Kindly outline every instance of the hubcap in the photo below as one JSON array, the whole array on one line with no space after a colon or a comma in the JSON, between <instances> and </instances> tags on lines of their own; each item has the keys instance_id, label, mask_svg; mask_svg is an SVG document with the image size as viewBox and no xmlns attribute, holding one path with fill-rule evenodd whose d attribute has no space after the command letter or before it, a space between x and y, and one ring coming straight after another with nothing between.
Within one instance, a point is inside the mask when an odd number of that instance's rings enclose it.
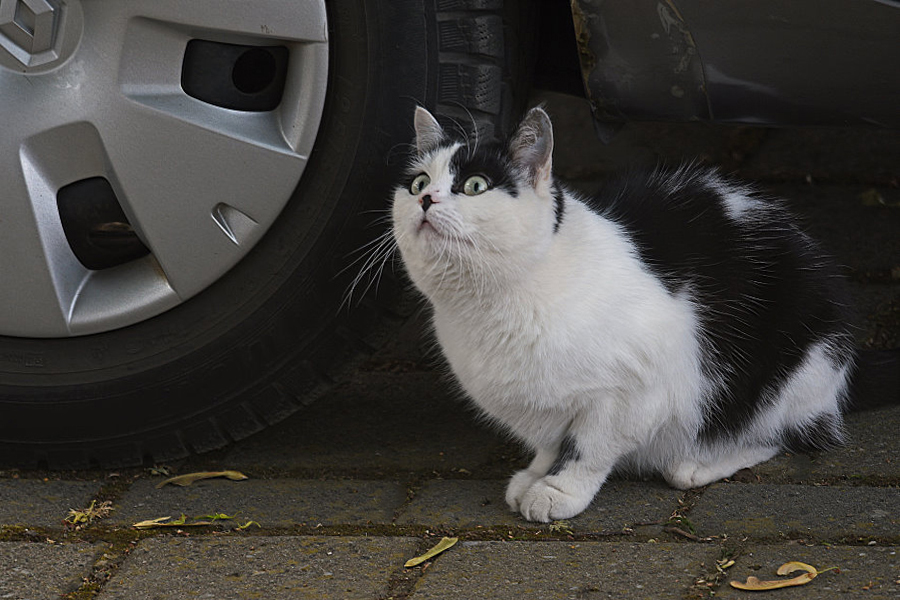
<instances>
[{"instance_id":1,"label":"hubcap","mask_svg":"<svg viewBox=\"0 0 900 600\"><path fill-rule=\"evenodd\" d=\"M192 297L221 277L259 241L294 192L313 145L325 100L328 54L324 1L270 0L243 2L156 0L0 0L0 104L4 126L0 134L0 256L0 336L62 337L106 331L146 320Z\"/></svg>"}]
</instances>

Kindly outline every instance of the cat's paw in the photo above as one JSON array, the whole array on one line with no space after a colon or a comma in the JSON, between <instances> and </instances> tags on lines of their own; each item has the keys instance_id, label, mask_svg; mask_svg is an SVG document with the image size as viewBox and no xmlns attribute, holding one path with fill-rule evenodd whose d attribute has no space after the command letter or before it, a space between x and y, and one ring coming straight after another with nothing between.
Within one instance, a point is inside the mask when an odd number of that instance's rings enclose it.
<instances>
[{"instance_id":1,"label":"cat's paw","mask_svg":"<svg viewBox=\"0 0 900 600\"><path fill-rule=\"evenodd\" d=\"M518 512L519 510L521 499L528 490L540 476L537 474L527 469L523 469L514 474L507 487L506 496L506 501L511 510Z\"/></svg>"},{"instance_id":2,"label":"cat's paw","mask_svg":"<svg viewBox=\"0 0 900 600\"><path fill-rule=\"evenodd\" d=\"M730 476L742 468L752 467L773 457L779 451L778 447L760 446L762 447L742 448L728 452L723 452L710 462L703 462L691 460L686 460L665 471L665 477L669 484L678 489L688 489L701 487Z\"/></svg>"},{"instance_id":3,"label":"cat's paw","mask_svg":"<svg viewBox=\"0 0 900 600\"><path fill-rule=\"evenodd\" d=\"M534 482L521 498L519 505L519 511L525 519L530 521L543 522L570 518L582 512L591 502L594 494L585 494L578 491L566 491L548 482L548 478L544 477Z\"/></svg>"},{"instance_id":4,"label":"cat's paw","mask_svg":"<svg viewBox=\"0 0 900 600\"><path fill-rule=\"evenodd\" d=\"M719 478L714 476L710 469L700 463L689 461L685 461L666 473L665 477L669 484L676 489L685 490L703 486Z\"/></svg>"}]
</instances>

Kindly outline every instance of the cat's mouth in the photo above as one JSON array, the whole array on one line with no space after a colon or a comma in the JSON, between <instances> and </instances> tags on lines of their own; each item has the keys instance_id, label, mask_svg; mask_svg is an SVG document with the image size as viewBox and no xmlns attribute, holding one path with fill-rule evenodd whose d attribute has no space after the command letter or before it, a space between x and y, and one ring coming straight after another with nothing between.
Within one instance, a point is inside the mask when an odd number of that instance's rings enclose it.
<instances>
[{"instance_id":1,"label":"cat's mouth","mask_svg":"<svg viewBox=\"0 0 900 600\"><path fill-rule=\"evenodd\" d=\"M423 216L420 221L416 229L417 236L424 236L426 240L430 238L446 241L448 240L453 241L458 244L471 245L472 241L465 236L456 231L455 228L433 222L426 217L428 216Z\"/></svg>"},{"instance_id":2,"label":"cat's mouth","mask_svg":"<svg viewBox=\"0 0 900 600\"><path fill-rule=\"evenodd\" d=\"M427 216L423 216L420 221L417 230L420 234L425 231L440 235L441 231L429 220L428 220Z\"/></svg>"}]
</instances>

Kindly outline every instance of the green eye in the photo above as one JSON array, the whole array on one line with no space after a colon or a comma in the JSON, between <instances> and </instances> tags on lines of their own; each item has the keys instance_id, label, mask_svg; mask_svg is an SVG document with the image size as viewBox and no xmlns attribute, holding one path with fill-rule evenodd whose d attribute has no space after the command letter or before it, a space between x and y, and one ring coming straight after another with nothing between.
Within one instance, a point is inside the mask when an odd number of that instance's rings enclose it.
<instances>
[{"instance_id":1,"label":"green eye","mask_svg":"<svg viewBox=\"0 0 900 600\"><path fill-rule=\"evenodd\" d=\"M421 173L415 177L410 186L409 190L412 195L418 195L431 181L429 176L425 173Z\"/></svg>"},{"instance_id":2,"label":"green eye","mask_svg":"<svg viewBox=\"0 0 900 600\"><path fill-rule=\"evenodd\" d=\"M479 175L475 175L470 177L464 182L463 191L467 196L474 196L482 194L490 188L490 184L485 177Z\"/></svg>"}]
</instances>

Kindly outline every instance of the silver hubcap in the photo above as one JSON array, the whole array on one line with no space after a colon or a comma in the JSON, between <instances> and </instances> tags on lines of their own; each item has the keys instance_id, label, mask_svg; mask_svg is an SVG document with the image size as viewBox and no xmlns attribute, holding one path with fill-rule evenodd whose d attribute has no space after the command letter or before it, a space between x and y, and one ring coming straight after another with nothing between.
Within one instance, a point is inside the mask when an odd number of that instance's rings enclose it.
<instances>
[{"instance_id":1,"label":"silver hubcap","mask_svg":"<svg viewBox=\"0 0 900 600\"><path fill-rule=\"evenodd\" d=\"M0 336L61 337L106 331L142 321L185 301L216 281L249 251L274 221L298 184L314 141L325 100L328 54L324 1L119 0L0 0L0 182ZM85 266L61 207L60 191L100 177L125 218L93 225L99 234L123 231L149 252L108 267ZM230 82L246 97L267 86L275 69L260 48L286 48L281 92L275 108L236 109L184 91L186 53L193 39L238 49L234 64L195 58L198 80L210 72ZM81 194L68 204L85 213L93 200Z\"/></svg>"}]
</instances>

